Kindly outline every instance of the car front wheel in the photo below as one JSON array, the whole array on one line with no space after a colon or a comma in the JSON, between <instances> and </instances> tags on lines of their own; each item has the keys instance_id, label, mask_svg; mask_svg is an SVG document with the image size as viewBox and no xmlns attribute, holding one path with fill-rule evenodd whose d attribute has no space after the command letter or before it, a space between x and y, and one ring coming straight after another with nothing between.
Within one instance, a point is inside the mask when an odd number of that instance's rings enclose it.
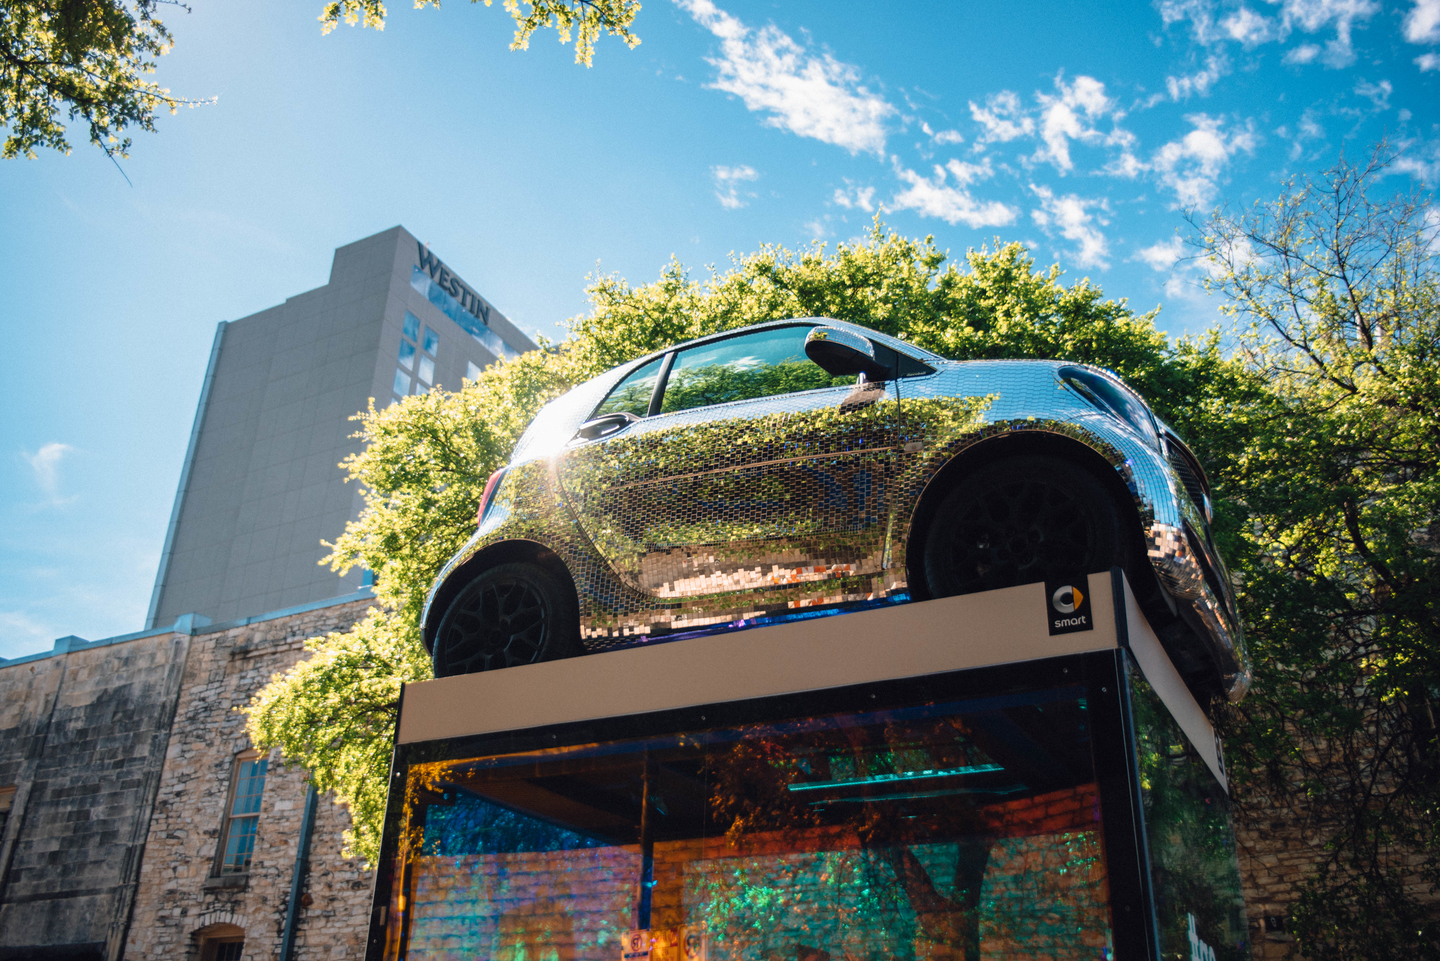
<instances>
[{"instance_id":1,"label":"car front wheel","mask_svg":"<svg viewBox=\"0 0 1440 961\"><path fill-rule=\"evenodd\" d=\"M436 632L434 646L434 673L439 678L568 657L582 653L578 627L578 614L573 594L545 569L532 563L516 562L497 565L481 573L456 596L447 609Z\"/></svg>"},{"instance_id":2,"label":"car front wheel","mask_svg":"<svg viewBox=\"0 0 1440 961\"><path fill-rule=\"evenodd\" d=\"M1116 565L1126 567L1126 540L1117 508L1101 482L1090 473L1054 456L1034 455L989 463L966 475L941 501L927 534L923 554L925 583L932 598L953 596L1101 571Z\"/></svg>"}]
</instances>

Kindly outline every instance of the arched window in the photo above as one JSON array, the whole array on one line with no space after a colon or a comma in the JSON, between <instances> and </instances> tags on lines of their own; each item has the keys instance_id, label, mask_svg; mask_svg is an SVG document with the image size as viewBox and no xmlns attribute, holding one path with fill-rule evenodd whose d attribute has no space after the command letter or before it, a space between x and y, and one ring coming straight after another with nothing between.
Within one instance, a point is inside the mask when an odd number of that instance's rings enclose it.
<instances>
[{"instance_id":1,"label":"arched window","mask_svg":"<svg viewBox=\"0 0 1440 961\"><path fill-rule=\"evenodd\" d=\"M199 961L240 961L244 944L244 930L237 925L225 923L216 923L199 929L194 936L199 942Z\"/></svg>"}]
</instances>

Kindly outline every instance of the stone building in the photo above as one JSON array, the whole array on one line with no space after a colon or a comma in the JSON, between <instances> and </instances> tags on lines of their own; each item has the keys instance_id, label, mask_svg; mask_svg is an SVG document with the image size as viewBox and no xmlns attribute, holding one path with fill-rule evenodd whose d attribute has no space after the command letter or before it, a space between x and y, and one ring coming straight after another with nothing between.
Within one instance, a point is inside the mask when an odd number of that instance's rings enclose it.
<instances>
[{"instance_id":1,"label":"stone building","mask_svg":"<svg viewBox=\"0 0 1440 961\"><path fill-rule=\"evenodd\" d=\"M272 677L301 659L304 639L350 627L373 602L366 589L346 597L220 625L187 615L172 627L93 642L63 637L52 652L0 663L0 802L10 801L0 829L0 959L196 959L202 961L358 958L364 954L371 874L341 853L341 836L349 820L329 796L314 804L307 858L295 872L308 794L304 773L276 754L261 755L251 749L238 708ZM281 950L292 895L296 902L290 953Z\"/></svg>"}]
</instances>

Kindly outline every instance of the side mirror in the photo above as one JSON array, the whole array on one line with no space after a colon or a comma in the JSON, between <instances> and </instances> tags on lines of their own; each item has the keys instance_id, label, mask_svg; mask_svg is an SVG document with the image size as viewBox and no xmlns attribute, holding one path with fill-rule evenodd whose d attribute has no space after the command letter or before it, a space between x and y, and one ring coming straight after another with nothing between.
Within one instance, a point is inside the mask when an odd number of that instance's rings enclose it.
<instances>
[{"instance_id":1,"label":"side mirror","mask_svg":"<svg viewBox=\"0 0 1440 961\"><path fill-rule=\"evenodd\" d=\"M604 415L586 422L577 430L577 436L590 441L616 433L641 419L634 414L624 411Z\"/></svg>"},{"instance_id":2,"label":"side mirror","mask_svg":"<svg viewBox=\"0 0 1440 961\"><path fill-rule=\"evenodd\" d=\"M820 326L813 329L806 338L804 348L807 357L832 376L863 374L867 381L876 382L890 379L893 374L889 367L876 360L873 344L863 336L840 328Z\"/></svg>"}]
</instances>

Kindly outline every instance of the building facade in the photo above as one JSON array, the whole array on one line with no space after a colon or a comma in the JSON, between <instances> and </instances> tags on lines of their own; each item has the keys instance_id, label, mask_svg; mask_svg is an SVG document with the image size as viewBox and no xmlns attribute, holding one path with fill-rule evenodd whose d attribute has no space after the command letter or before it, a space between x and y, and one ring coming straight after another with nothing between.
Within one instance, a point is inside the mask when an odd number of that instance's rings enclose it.
<instances>
[{"instance_id":1,"label":"building facade","mask_svg":"<svg viewBox=\"0 0 1440 961\"><path fill-rule=\"evenodd\" d=\"M536 345L402 226L336 249L328 284L242 319L218 325L152 596L146 629L169 625L182 614L197 613L218 623L344 595L362 587L365 573L356 569L342 579L317 563L328 552L320 541L333 541L364 505L356 485L346 483L338 462L360 448L351 416L374 399L377 406L439 386L456 389L498 358L516 356Z\"/></svg>"},{"instance_id":2,"label":"building facade","mask_svg":"<svg viewBox=\"0 0 1440 961\"><path fill-rule=\"evenodd\" d=\"M10 802L0 830L0 959L188 959L210 961L350 958L364 953L371 873L340 850L349 818L330 796L310 800L304 773L275 753L261 755L250 747L239 710L270 678L302 658L304 639L349 628L374 602L364 590L346 598L225 624L205 625L185 617L171 627L91 643L70 636L57 642L55 651L0 663L0 791ZM282 953L287 916L292 930L289 954Z\"/></svg>"}]
</instances>

